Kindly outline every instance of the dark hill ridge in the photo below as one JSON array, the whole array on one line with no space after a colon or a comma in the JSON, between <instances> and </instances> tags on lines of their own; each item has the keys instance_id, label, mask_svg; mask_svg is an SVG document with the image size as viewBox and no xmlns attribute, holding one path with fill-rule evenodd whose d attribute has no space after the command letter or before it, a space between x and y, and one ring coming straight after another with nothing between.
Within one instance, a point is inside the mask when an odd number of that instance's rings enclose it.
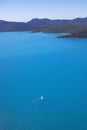
<instances>
[{"instance_id":1,"label":"dark hill ridge","mask_svg":"<svg viewBox=\"0 0 87 130\"><path fill-rule=\"evenodd\" d=\"M65 37L80 37L78 38L82 37L85 38L83 37L87 37L87 18L78 18L71 20L52 20L48 19L44 18L46 19L40 19L36 18L34 19L33 19L30 21L26 23L24 22L12 22L1 20L0 21L0 32L18 31L26 31L39 32L43 31L41 32L52 33L69 33L72 35L62 36Z\"/></svg>"}]
</instances>

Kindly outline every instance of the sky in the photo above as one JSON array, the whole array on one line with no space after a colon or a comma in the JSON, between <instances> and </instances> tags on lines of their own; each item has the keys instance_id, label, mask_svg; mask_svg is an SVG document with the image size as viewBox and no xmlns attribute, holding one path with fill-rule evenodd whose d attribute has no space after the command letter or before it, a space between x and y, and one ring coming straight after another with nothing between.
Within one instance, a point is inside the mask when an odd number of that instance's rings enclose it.
<instances>
[{"instance_id":1,"label":"sky","mask_svg":"<svg viewBox=\"0 0 87 130\"><path fill-rule=\"evenodd\" d=\"M33 18L42 18L59 19L72 19L78 17L87 17L87 0L0 0L0 20L17 21L24 21L26 22L32 19Z\"/></svg>"}]
</instances>

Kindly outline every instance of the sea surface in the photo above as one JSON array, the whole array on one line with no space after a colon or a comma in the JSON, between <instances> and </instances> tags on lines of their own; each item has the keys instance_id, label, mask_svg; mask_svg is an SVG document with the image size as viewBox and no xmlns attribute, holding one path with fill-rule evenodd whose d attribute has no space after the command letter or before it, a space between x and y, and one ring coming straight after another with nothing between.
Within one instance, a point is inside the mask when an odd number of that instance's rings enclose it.
<instances>
[{"instance_id":1,"label":"sea surface","mask_svg":"<svg viewBox=\"0 0 87 130\"><path fill-rule=\"evenodd\" d=\"M57 36L62 34L51 34L41 33L19 32L7 32L3 33L0 33L0 130L87 130L87 39L71 38L57 38ZM41 100L41 96L43 96L44 100Z\"/></svg>"}]
</instances>

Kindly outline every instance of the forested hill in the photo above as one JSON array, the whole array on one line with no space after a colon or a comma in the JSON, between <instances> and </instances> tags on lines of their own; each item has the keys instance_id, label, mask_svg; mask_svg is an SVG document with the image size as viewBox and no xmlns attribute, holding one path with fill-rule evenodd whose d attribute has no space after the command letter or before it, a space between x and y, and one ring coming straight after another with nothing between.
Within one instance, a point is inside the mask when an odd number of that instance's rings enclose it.
<instances>
[{"instance_id":1,"label":"forested hill","mask_svg":"<svg viewBox=\"0 0 87 130\"><path fill-rule=\"evenodd\" d=\"M0 32L18 31L26 31L39 32L54 33L69 33L69 35L65 36L62 37L83 37L83 38L87 37L87 18L78 18L71 20L52 20L48 19L44 18L46 19L42 19L34 18L36 19L32 19L31 21L24 23L26 22L12 22L1 20L0 21Z\"/></svg>"}]
</instances>

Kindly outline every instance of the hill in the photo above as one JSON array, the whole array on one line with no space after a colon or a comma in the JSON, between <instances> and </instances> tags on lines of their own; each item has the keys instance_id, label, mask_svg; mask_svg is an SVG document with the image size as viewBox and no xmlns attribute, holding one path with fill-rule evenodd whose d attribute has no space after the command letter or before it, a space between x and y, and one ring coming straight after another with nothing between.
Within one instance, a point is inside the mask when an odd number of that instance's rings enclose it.
<instances>
[{"instance_id":1,"label":"hill","mask_svg":"<svg viewBox=\"0 0 87 130\"><path fill-rule=\"evenodd\" d=\"M34 18L36 19L32 19L32 20L25 23L26 22L12 22L1 20L0 21L0 32L18 31L26 31L39 32L54 33L68 33L72 35L62 36L63 37L77 37L81 38L80 37L84 38L85 37L86 39L87 35L87 18L78 18L71 20L52 20L48 19L44 18L46 19L42 19Z\"/></svg>"}]
</instances>

